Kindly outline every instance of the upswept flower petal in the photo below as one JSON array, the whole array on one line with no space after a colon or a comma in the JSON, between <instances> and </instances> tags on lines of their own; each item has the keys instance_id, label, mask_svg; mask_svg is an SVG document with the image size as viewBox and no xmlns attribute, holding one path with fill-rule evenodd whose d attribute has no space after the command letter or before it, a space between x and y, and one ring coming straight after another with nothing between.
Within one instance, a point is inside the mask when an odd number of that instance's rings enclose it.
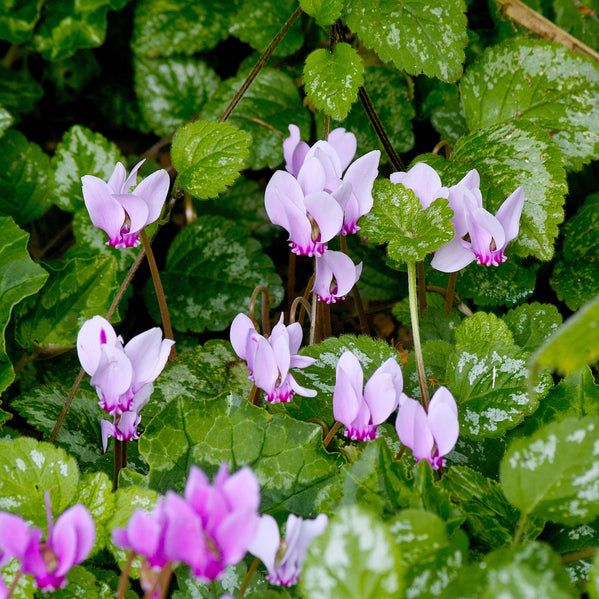
<instances>
[{"instance_id":1,"label":"upswept flower petal","mask_svg":"<svg viewBox=\"0 0 599 599\"><path fill-rule=\"evenodd\" d=\"M102 348L103 344L113 348L120 343L112 326L107 320L100 316L95 316L85 322L78 333L77 342L77 350L79 359L83 368L89 375L93 375L97 369L100 361Z\"/></svg>"},{"instance_id":2,"label":"upswept flower petal","mask_svg":"<svg viewBox=\"0 0 599 599\"><path fill-rule=\"evenodd\" d=\"M306 196L304 201L307 212L313 217L317 230L312 229L312 241L316 242L325 243L332 239L340 230L343 223L343 211L339 205L331 195L325 192L316 192ZM313 238L316 234L316 239Z\"/></svg>"},{"instance_id":3,"label":"upswept flower petal","mask_svg":"<svg viewBox=\"0 0 599 599\"><path fill-rule=\"evenodd\" d=\"M300 140L301 136L299 127L291 123L288 127L290 134L290 136L283 141L283 152L286 165L286 170L296 178L308 152L310 148L308 144Z\"/></svg>"},{"instance_id":4,"label":"upswept flower petal","mask_svg":"<svg viewBox=\"0 0 599 599\"><path fill-rule=\"evenodd\" d=\"M405 187L414 191L424 209L428 208L436 198L448 198L449 193L449 189L442 186L440 178L435 169L423 162L419 162L406 172L395 172L390 175L390 179L392 183L400 183Z\"/></svg>"},{"instance_id":5,"label":"upswept flower petal","mask_svg":"<svg viewBox=\"0 0 599 599\"><path fill-rule=\"evenodd\" d=\"M344 299L346 295L352 288L358 280L361 274L362 268L362 263L354 265L351 259L347 255L342 252L329 250L321 256L316 257L315 275L314 284L312 290L317 293L319 300L328 303L334 303L340 299Z\"/></svg>"},{"instance_id":6,"label":"upswept flower petal","mask_svg":"<svg viewBox=\"0 0 599 599\"><path fill-rule=\"evenodd\" d=\"M92 550L95 540L95 524L88 510L82 504L77 504L64 511L58 518L53 528L52 533L47 542L52 548L59 562L58 568L52 573L56 576L64 576L75 565L83 562Z\"/></svg>"},{"instance_id":7,"label":"upswept flower petal","mask_svg":"<svg viewBox=\"0 0 599 599\"><path fill-rule=\"evenodd\" d=\"M148 209L148 216L145 225L155 222L160 217L170 186L170 178L166 170L161 169L152 173L144 179L135 187L134 194L143 199Z\"/></svg>"},{"instance_id":8,"label":"upswept flower petal","mask_svg":"<svg viewBox=\"0 0 599 599\"><path fill-rule=\"evenodd\" d=\"M519 224L525 198L524 192L522 187L518 187L502 204L497 211L495 216L502 226L505 233L505 245L517 237L519 230Z\"/></svg>"},{"instance_id":9,"label":"upswept flower petal","mask_svg":"<svg viewBox=\"0 0 599 599\"><path fill-rule=\"evenodd\" d=\"M139 389L148 383L153 383L165 367L171 348L175 342L169 339L162 339L162 332L160 328L155 327L133 337L125 346L124 351L132 365L134 373L132 384L132 392L136 394Z\"/></svg>"},{"instance_id":10,"label":"upswept flower petal","mask_svg":"<svg viewBox=\"0 0 599 599\"><path fill-rule=\"evenodd\" d=\"M347 131L343 128L336 128L329 132L327 141L335 150L339 158L340 166L342 172L346 170L354 158L357 148L357 139L353 133Z\"/></svg>"},{"instance_id":11,"label":"upswept flower petal","mask_svg":"<svg viewBox=\"0 0 599 599\"><path fill-rule=\"evenodd\" d=\"M126 218L126 214L122 205L114 198L111 190L108 185L103 180L91 175L86 175L82 177L82 188L84 201L94 227L104 230L109 235L109 245L117 246L121 241L121 230Z\"/></svg>"}]
</instances>

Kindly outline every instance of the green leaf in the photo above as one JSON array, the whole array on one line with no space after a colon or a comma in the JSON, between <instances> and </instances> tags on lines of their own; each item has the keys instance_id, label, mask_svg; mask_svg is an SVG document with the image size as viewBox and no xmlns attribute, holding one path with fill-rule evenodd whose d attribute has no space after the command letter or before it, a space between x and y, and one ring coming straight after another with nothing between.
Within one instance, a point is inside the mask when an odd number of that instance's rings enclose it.
<instances>
[{"instance_id":1,"label":"green leaf","mask_svg":"<svg viewBox=\"0 0 599 599\"><path fill-rule=\"evenodd\" d=\"M118 288L115 259L111 256L75 257L65 262L47 263L50 276L42 291L35 297L20 305L16 314L16 339L22 347L30 349L34 346L55 350L73 347L79 330L85 321L98 314L106 313Z\"/></svg>"},{"instance_id":2,"label":"green leaf","mask_svg":"<svg viewBox=\"0 0 599 599\"><path fill-rule=\"evenodd\" d=\"M0 14L0 39L13 43L20 43L28 41L32 36L36 24L40 17L43 0L4 0L2 3L2 11Z\"/></svg>"},{"instance_id":3,"label":"green leaf","mask_svg":"<svg viewBox=\"0 0 599 599\"><path fill-rule=\"evenodd\" d=\"M249 237L243 227L217 216L203 216L189 225L177 236L169 249L166 266L161 276L173 325L177 330L199 332L206 330L224 330L238 313L247 311L251 294L257 285L266 285L274 299L273 307L278 305L284 296L280 278L274 271L272 262L255 239ZM157 312L155 299L149 303L150 311Z\"/></svg>"},{"instance_id":4,"label":"green leaf","mask_svg":"<svg viewBox=\"0 0 599 599\"><path fill-rule=\"evenodd\" d=\"M214 197L224 190L236 180L248 155L251 138L249 134L226 122L220 123L212 121L196 121L179 129L173 139L171 151L173 164L179 173L179 182L188 191L200 199Z\"/></svg>"},{"instance_id":5,"label":"green leaf","mask_svg":"<svg viewBox=\"0 0 599 599\"><path fill-rule=\"evenodd\" d=\"M334 390L336 374L336 367L338 360L345 351L351 351L359 360L364 372L364 381L367 381L374 372L378 368L389 358L395 358L400 364L400 358L398 352L384 341L373 339L367 336L342 335L338 338L331 337L318 344L311 345L300 350L300 354L316 358L315 363L306 368L294 370L293 375L301 386L317 390L318 394L315 399L299 398L284 406L287 413L299 419L304 420L311 418L318 418L332 424L332 399Z\"/></svg>"},{"instance_id":6,"label":"green leaf","mask_svg":"<svg viewBox=\"0 0 599 599\"><path fill-rule=\"evenodd\" d=\"M511 310L503 317L503 321L507 324L513 334L516 344L527 351L532 351L538 348L563 322L562 316L553 304L543 304L536 302L529 304L523 304Z\"/></svg>"},{"instance_id":7,"label":"green leaf","mask_svg":"<svg viewBox=\"0 0 599 599\"><path fill-rule=\"evenodd\" d=\"M118 161L125 162L118 148L101 135L79 125L74 125L64 135L62 140L58 145L51 162L55 182L53 202L64 211L73 212L84 206L83 202L81 177L85 175L93 175L107 181L111 176Z\"/></svg>"},{"instance_id":8,"label":"green leaf","mask_svg":"<svg viewBox=\"0 0 599 599\"><path fill-rule=\"evenodd\" d=\"M38 527L47 530L47 523L44 494L49 491L54 519L73 503L76 496L79 479L79 473L75 459L68 456L63 450L46 443L38 442L31 438L22 437L13 441L0 441L0 509L18 514Z\"/></svg>"},{"instance_id":9,"label":"green leaf","mask_svg":"<svg viewBox=\"0 0 599 599\"><path fill-rule=\"evenodd\" d=\"M519 521L519 512L510 505L497 482L484 476L478 472L469 468L461 466L454 466L447 471L441 482L442 487L450 493L452 501L458 504L467 517L466 525L471 537L480 543L492 548L498 548L511 543ZM533 539L540 534L544 526L544 522L531 519L527 523L523 532L523 539Z\"/></svg>"},{"instance_id":10,"label":"green leaf","mask_svg":"<svg viewBox=\"0 0 599 599\"><path fill-rule=\"evenodd\" d=\"M505 437L495 438L485 438L473 439L462 436L457 439L456 445L452 451L447 457L451 463L467 466L475 470L488 477L497 478L499 470L499 464L505 450L506 444Z\"/></svg>"},{"instance_id":11,"label":"green leaf","mask_svg":"<svg viewBox=\"0 0 599 599\"><path fill-rule=\"evenodd\" d=\"M570 418L547 425L529 437L515 440L510 446L501 463L500 474L502 488L509 501L525 515L530 515L569 525L575 525L590 521L599 514L599 445L596 440L599 421L598 416L589 416L583 419Z\"/></svg>"},{"instance_id":12,"label":"green leaf","mask_svg":"<svg viewBox=\"0 0 599 599\"><path fill-rule=\"evenodd\" d=\"M26 67L17 70L0 65L0 104L12 114L17 115L25 114L31 111L44 94L43 89L39 83L35 80Z\"/></svg>"},{"instance_id":13,"label":"green leaf","mask_svg":"<svg viewBox=\"0 0 599 599\"><path fill-rule=\"evenodd\" d=\"M463 136L467 134L468 130L458 86L455 84L444 83L436 80L430 80L430 89L421 106L423 116L429 117L433 127L439 134L441 138L453 145Z\"/></svg>"},{"instance_id":14,"label":"green leaf","mask_svg":"<svg viewBox=\"0 0 599 599\"><path fill-rule=\"evenodd\" d=\"M288 126L291 122L300 128L301 136L305 139L310 136L311 115L303 105L299 93L293 80L289 75L274 69L262 69L233 111L227 122L251 134L252 140L247 161L249 167L256 170L266 167L275 168L283 161L282 142L289 135ZM219 119L245 81L249 71L243 71L236 76L223 82L204 107L202 114L203 119Z\"/></svg>"},{"instance_id":15,"label":"green leaf","mask_svg":"<svg viewBox=\"0 0 599 599\"><path fill-rule=\"evenodd\" d=\"M599 599L599 553L597 553L593 561L593 565L592 569L589 574L589 582L587 586L587 590L591 599Z\"/></svg>"},{"instance_id":16,"label":"green leaf","mask_svg":"<svg viewBox=\"0 0 599 599\"><path fill-rule=\"evenodd\" d=\"M52 593L53 598L60 599L110 599L113 595L112 591L108 585L103 581L98 580L90 571L81 566L75 566L68 571L68 585L63 589L58 589Z\"/></svg>"},{"instance_id":17,"label":"green leaf","mask_svg":"<svg viewBox=\"0 0 599 599\"><path fill-rule=\"evenodd\" d=\"M241 0L238 12L232 15L229 32L259 52L264 52L273 39L298 7L296 0ZM304 40L304 34L301 28L301 22L299 18L289 30L274 50L273 56L287 56L299 50Z\"/></svg>"},{"instance_id":18,"label":"green leaf","mask_svg":"<svg viewBox=\"0 0 599 599\"><path fill-rule=\"evenodd\" d=\"M14 122L14 118L8 110L0 105L0 136L2 136Z\"/></svg>"},{"instance_id":19,"label":"green leaf","mask_svg":"<svg viewBox=\"0 0 599 599\"><path fill-rule=\"evenodd\" d=\"M553 0L553 9L555 13L555 24L595 50L599 49L599 22L596 15L599 11L599 2L596 0L587 0L583 3L576 4L568 0Z\"/></svg>"},{"instance_id":20,"label":"green leaf","mask_svg":"<svg viewBox=\"0 0 599 599\"><path fill-rule=\"evenodd\" d=\"M533 255L544 261L552 258L554 241L558 233L558 226L563 219L563 201L567 190L562 152L552 139L533 124L526 121L500 124L481 129L460 139L454 148L448 174L461 170L460 179L465 167L476 168L488 187L484 205L494 215L503 202L520 184L526 193L518 237L508 245L508 250L522 256ZM444 185L451 185L450 177L442 177Z\"/></svg>"},{"instance_id":21,"label":"green leaf","mask_svg":"<svg viewBox=\"0 0 599 599\"><path fill-rule=\"evenodd\" d=\"M34 577L30 575L20 576L17 586L13 595L14 599L34 599L37 588ZM19 560L13 559L5 566L0 570L4 581L13 581L15 577L21 572L21 565Z\"/></svg>"},{"instance_id":22,"label":"green leaf","mask_svg":"<svg viewBox=\"0 0 599 599\"><path fill-rule=\"evenodd\" d=\"M247 464L251 466L261 484L261 510L275 514L292 512L303 517L310 515L322 488L335 476L341 462L341 456L327 453L322 446L322 428L318 425L296 421L284 415L273 415L237 396L223 394L211 400L203 400L182 396L171 401L148 425L139 442L140 451L150 466L149 485L164 493L167 489L182 491L191 465L196 464L208 474L214 474L223 461L227 461L232 472Z\"/></svg>"},{"instance_id":23,"label":"green leaf","mask_svg":"<svg viewBox=\"0 0 599 599\"><path fill-rule=\"evenodd\" d=\"M227 37L231 9L235 7L236 2L221 3L221 2L190 0L145 0L136 5L134 25L131 47L136 54L151 57L169 57L180 54L190 56L198 52L213 48L217 43Z\"/></svg>"},{"instance_id":24,"label":"green leaf","mask_svg":"<svg viewBox=\"0 0 599 599\"><path fill-rule=\"evenodd\" d=\"M352 31L356 32L367 47L374 49L383 61L391 60L398 69L416 75L421 73L447 81L456 81L461 75L464 58L464 49L467 43L467 21L465 13L466 6L463 0L428 0L424 2L387 2L383 0L348 0L346 3L345 16L347 24Z\"/></svg>"},{"instance_id":25,"label":"green leaf","mask_svg":"<svg viewBox=\"0 0 599 599\"><path fill-rule=\"evenodd\" d=\"M318 24L323 27L330 25L340 17L344 4L344 0L300 0L300 5L303 11L315 18Z\"/></svg>"},{"instance_id":26,"label":"green leaf","mask_svg":"<svg viewBox=\"0 0 599 599\"><path fill-rule=\"evenodd\" d=\"M586 366L594 363L599 357L599 341L596 331L599 326L599 295L593 300L586 304L560 327L551 336L533 355L530 362L531 376L533 380L539 369L546 367L555 368L567 375Z\"/></svg>"},{"instance_id":27,"label":"green leaf","mask_svg":"<svg viewBox=\"0 0 599 599\"><path fill-rule=\"evenodd\" d=\"M370 240L379 243L389 243L387 250L388 256L394 260L403 262L423 260L427 254L434 251L452 239L454 233L451 221L453 214L446 199L437 199L428 208L423 209L419 200L411 189L407 189L403 185L392 183L388 180L377 180L374 185L373 191L374 205L370 213L360 219L361 234Z\"/></svg>"},{"instance_id":28,"label":"green leaf","mask_svg":"<svg viewBox=\"0 0 599 599\"><path fill-rule=\"evenodd\" d=\"M331 518L324 533L310 545L300 581L300 594L307 599L328 599L332 597L343 597L349 599L361 599L396 598L402 596L403 576L401 565L401 552L391 536L387 527L366 510L357 506L348 506L343 508Z\"/></svg>"},{"instance_id":29,"label":"green leaf","mask_svg":"<svg viewBox=\"0 0 599 599\"><path fill-rule=\"evenodd\" d=\"M484 344L497 345L499 348L508 345L514 345L514 337L507 324L492 313L477 312L473 315L463 320L455 333L456 345L461 346Z\"/></svg>"},{"instance_id":30,"label":"green leaf","mask_svg":"<svg viewBox=\"0 0 599 599\"><path fill-rule=\"evenodd\" d=\"M76 502L84 505L89 511L94 521L96 529L96 537L92 554L95 553L106 546L111 532L106 526L107 522L111 518L115 508L115 499L112 489L112 482L108 475L102 472L94 472L86 475L79 484L78 494Z\"/></svg>"},{"instance_id":31,"label":"green leaf","mask_svg":"<svg viewBox=\"0 0 599 599\"><path fill-rule=\"evenodd\" d=\"M50 206L52 184L50 174L50 163L48 157L37 144L30 142L19 132L15 130L7 130L2 139L0 150L0 214L4 216L12 216L19 226L28 223L44 214Z\"/></svg>"},{"instance_id":32,"label":"green leaf","mask_svg":"<svg viewBox=\"0 0 599 599\"><path fill-rule=\"evenodd\" d=\"M5 332L14 306L26 297L35 294L44 284L48 276L44 269L32 261L27 250L29 235L16 226L10 218L0 217L0 272L0 393L2 393L14 379L14 371L8 357L5 352ZM7 418L4 412L0 410L0 426Z\"/></svg>"},{"instance_id":33,"label":"green leaf","mask_svg":"<svg viewBox=\"0 0 599 599\"><path fill-rule=\"evenodd\" d=\"M216 73L205 61L192 57L151 58L139 56L134 61L135 73L134 80L135 90L143 117L154 132L160 136L167 136L200 112L208 99L214 92L218 86L220 79Z\"/></svg>"},{"instance_id":34,"label":"green leaf","mask_svg":"<svg viewBox=\"0 0 599 599\"><path fill-rule=\"evenodd\" d=\"M303 75L306 94L313 103L315 107L336 120L344 120L357 97L358 89L363 83L363 73L364 67L361 59L356 50L346 43L338 43L335 47L334 54L325 48L314 50L306 59Z\"/></svg>"},{"instance_id":35,"label":"green leaf","mask_svg":"<svg viewBox=\"0 0 599 599\"><path fill-rule=\"evenodd\" d=\"M552 139L557 142L566 157L566 167L573 170L581 170L582 166L599 157L599 68L594 60L569 50L559 43L523 38L517 38L488 49L479 62L468 69L460 83L460 87L467 121L470 129L474 130L506 121L526 119L551 135ZM488 90L501 90L498 94Z\"/></svg>"}]
</instances>

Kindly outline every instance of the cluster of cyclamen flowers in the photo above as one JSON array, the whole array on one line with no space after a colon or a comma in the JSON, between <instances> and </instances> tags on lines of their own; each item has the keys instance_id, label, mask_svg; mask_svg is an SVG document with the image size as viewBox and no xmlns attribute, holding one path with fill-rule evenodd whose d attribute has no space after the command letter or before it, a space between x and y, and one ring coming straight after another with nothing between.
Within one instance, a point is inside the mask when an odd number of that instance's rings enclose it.
<instances>
[{"instance_id":1,"label":"cluster of cyclamen flowers","mask_svg":"<svg viewBox=\"0 0 599 599\"><path fill-rule=\"evenodd\" d=\"M78 334L77 343L78 356L83 368L91 377L91 385L95 387L99 398L99 406L113 416L113 421L101 420L101 427L103 446L105 452L109 436L119 440L126 441L138 438L137 428L141 420L140 411L147 403L153 390L153 383L164 368L174 341L162 338L162 332L157 326L132 338L127 344L123 346L123 339L117 335L109 322L101 316L96 316L84 323Z\"/></svg>"},{"instance_id":2,"label":"cluster of cyclamen flowers","mask_svg":"<svg viewBox=\"0 0 599 599\"><path fill-rule=\"evenodd\" d=\"M83 562L90 553L95 541L95 524L87 509L81 503L71 507L61 514L55 524L53 521L49 495L47 491L45 495L48 529L47 539L42 542L43 530L29 524L21 517L12 513L0 512L0 568L14 558L20 561L20 573L33 576L37 587L42 591L53 591L65 587L67 583L66 575L72 567ZM0 576L0 599L8 596L8 591L4 582Z\"/></svg>"},{"instance_id":3,"label":"cluster of cyclamen flowers","mask_svg":"<svg viewBox=\"0 0 599 599\"><path fill-rule=\"evenodd\" d=\"M155 596L160 596L159 575L165 566L178 562L189 565L192 575L205 583L223 576L226 567L240 562L248 551L262 560L268 571L268 579L272 584L289 586L297 583L309 544L324 531L327 524L327 515L320 515L314 520L305 520L290 514L287 524L286 543L282 544L278 526L270 515L259 516L260 495L259 484L255 475L249 467L245 467L230 476L227 465L223 464L216 475L212 486L202 470L192 465L182 497L171 491L159 499L152 511L135 510L126 527L112 531L113 542L119 547L130 550L143 557L140 575L140 582L145 592L155 589Z\"/></svg>"},{"instance_id":4,"label":"cluster of cyclamen flowers","mask_svg":"<svg viewBox=\"0 0 599 599\"><path fill-rule=\"evenodd\" d=\"M331 131L326 141L319 141L311 147L300 139L299 127L289 124L290 135L282 144L287 171L276 171L265 189L265 208L271 221L285 228L289 233L289 241L292 251L298 255L315 256L316 264L313 290L321 301L332 303L344 298L360 277L362 265L355 265L345 253L327 249L327 243L337 235L356 233L359 229L357 222L360 217L369 212L373 205L372 188L377 175L380 153L377 149L361 157L352 163L357 146L356 137L341 127Z\"/></svg>"}]
</instances>

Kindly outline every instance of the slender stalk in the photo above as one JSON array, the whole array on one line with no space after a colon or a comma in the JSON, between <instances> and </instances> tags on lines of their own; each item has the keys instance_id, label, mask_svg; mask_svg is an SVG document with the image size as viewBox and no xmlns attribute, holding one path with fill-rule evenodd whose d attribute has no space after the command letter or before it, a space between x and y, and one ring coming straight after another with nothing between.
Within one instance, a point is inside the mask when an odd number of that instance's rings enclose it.
<instances>
[{"instance_id":1,"label":"slender stalk","mask_svg":"<svg viewBox=\"0 0 599 599\"><path fill-rule=\"evenodd\" d=\"M253 385L249 395L248 398L248 402L254 405L258 405L260 404L259 391L258 387L255 385Z\"/></svg>"},{"instance_id":2,"label":"slender stalk","mask_svg":"<svg viewBox=\"0 0 599 599\"><path fill-rule=\"evenodd\" d=\"M34 257L35 261L40 260L48 251L50 249L60 241L73 230L73 225L72 220L56 234L44 247L40 249L39 253Z\"/></svg>"},{"instance_id":3,"label":"slender stalk","mask_svg":"<svg viewBox=\"0 0 599 599\"><path fill-rule=\"evenodd\" d=\"M329 427L322 419L314 417L306 420L306 422L318 424L322 428L323 432L323 436L325 439L329 432Z\"/></svg>"},{"instance_id":4,"label":"slender stalk","mask_svg":"<svg viewBox=\"0 0 599 599\"><path fill-rule=\"evenodd\" d=\"M365 335L370 336L370 331L367 317L362 303L357 284L357 282L352 289L352 295L358 316L362 334ZM342 252L349 256L346 236L341 235L340 238L340 248Z\"/></svg>"},{"instance_id":5,"label":"slender stalk","mask_svg":"<svg viewBox=\"0 0 599 599\"><path fill-rule=\"evenodd\" d=\"M447 140L441 140L436 144L431 153L434 154L438 154L442 150L444 151L445 157L448 161L450 158L452 150L451 146Z\"/></svg>"},{"instance_id":6,"label":"slender stalk","mask_svg":"<svg viewBox=\"0 0 599 599\"><path fill-rule=\"evenodd\" d=\"M116 491L118 487L118 477L121 470L126 467L127 459L127 448L126 441L115 439L114 450L113 482L113 491Z\"/></svg>"},{"instance_id":7,"label":"slender stalk","mask_svg":"<svg viewBox=\"0 0 599 599\"><path fill-rule=\"evenodd\" d=\"M332 337L331 312L329 304L322 303L322 315L323 335L323 339L327 338Z\"/></svg>"},{"instance_id":8,"label":"slender stalk","mask_svg":"<svg viewBox=\"0 0 599 599\"><path fill-rule=\"evenodd\" d=\"M398 452L393 461L397 461L401 460L406 449L406 446L402 444L399 451Z\"/></svg>"},{"instance_id":9,"label":"slender stalk","mask_svg":"<svg viewBox=\"0 0 599 599\"><path fill-rule=\"evenodd\" d=\"M248 587L252 577L256 570L260 562L260 559L256 557L253 561L248 570L241 586L239 593L239 597L243 597Z\"/></svg>"},{"instance_id":10,"label":"slender stalk","mask_svg":"<svg viewBox=\"0 0 599 599\"><path fill-rule=\"evenodd\" d=\"M369 119L394 168L399 171L405 171L406 169L401 159L395 151L377 114L365 88L361 86L358 93L360 100Z\"/></svg>"},{"instance_id":11,"label":"slender stalk","mask_svg":"<svg viewBox=\"0 0 599 599\"><path fill-rule=\"evenodd\" d=\"M15 590L22 575L22 573L20 569L15 575L15 576L8 590L6 597L6 599L10 599L12 596Z\"/></svg>"},{"instance_id":12,"label":"slender stalk","mask_svg":"<svg viewBox=\"0 0 599 599\"><path fill-rule=\"evenodd\" d=\"M599 547L590 547L577 552L569 553L562 555L560 559L560 563L564 564L569 563L583 559L591 558L595 556L599 550Z\"/></svg>"},{"instance_id":13,"label":"slender stalk","mask_svg":"<svg viewBox=\"0 0 599 599\"><path fill-rule=\"evenodd\" d=\"M418 261L417 265L418 279L418 284L417 288L418 292L418 301L420 313L421 316L427 306L426 299L425 271L424 261Z\"/></svg>"},{"instance_id":14,"label":"slender stalk","mask_svg":"<svg viewBox=\"0 0 599 599\"><path fill-rule=\"evenodd\" d=\"M288 274L287 281L287 297L288 313L291 314L292 305L295 295L295 284L296 262L296 254L292 252L289 252Z\"/></svg>"},{"instance_id":15,"label":"slender stalk","mask_svg":"<svg viewBox=\"0 0 599 599\"><path fill-rule=\"evenodd\" d=\"M167 594L173 572L172 562L168 562L161 572L161 578L162 590L160 595L160 599L166 599Z\"/></svg>"},{"instance_id":16,"label":"slender stalk","mask_svg":"<svg viewBox=\"0 0 599 599\"><path fill-rule=\"evenodd\" d=\"M316 293L312 293L311 311L310 316L311 321L310 326L309 341L309 345L313 345L316 341L317 335L317 309L318 299Z\"/></svg>"},{"instance_id":17,"label":"slender stalk","mask_svg":"<svg viewBox=\"0 0 599 599\"><path fill-rule=\"evenodd\" d=\"M129 574L133 561L135 558L136 554L134 551L130 551L128 555L127 560L124 566L119 579L117 591L117 599L124 599L127 590L128 584Z\"/></svg>"},{"instance_id":18,"label":"slender stalk","mask_svg":"<svg viewBox=\"0 0 599 599\"><path fill-rule=\"evenodd\" d=\"M259 59L239 90L225 110L222 116L220 117L219 122L224 122L230 115L246 91L267 61L276 47L284 37L293 24L302 13L301 7L298 7L276 35L273 39L268 47Z\"/></svg>"},{"instance_id":19,"label":"slender stalk","mask_svg":"<svg viewBox=\"0 0 599 599\"><path fill-rule=\"evenodd\" d=\"M452 309L455 292L455 288L457 279L457 272L451 273L450 274L447 287L445 294L445 300L444 309L447 314L451 313Z\"/></svg>"},{"instance_id":20,"label":"slender stalk","mask_svg":"<svg viewBox=\"0 0 599 599\"><path fill-rule=\"evenodd\" d=\"M343 424L337 421L336 421L331 428L326 436L323 441L323 447L326 449L338 430L342 425Z\"/></svg>"},{"instance_id":21,"label":"slender stalk","mask_svg":"<svg viewBox=\"0 0 599 599\"><path fill-rule=\"evenodd\" d=\"M518 521L517 528L512 544L515 545L519 543L522 534L529 514L523 513L522 512Z\"/></svg>"},{"instance_id":22,"label":"slender stalk","mask_svg":"<svg viewBox=\"0 0 599 599\"><path fill-rule=\"evenodd\" d=\"M82 382L85 372L83 368L81 368L69 393L50 436L49 439L49 444L54 442L63 423L74 397Z\"/></svg>"},{"instance_id":23,"label":"slender stalk","mask_svg":"<svg viewBox=\"0 0 599 599\"><path fill-rule=\"evenodd\" d=\"M255 314L255 305L258 295L262 293L261 312L261 323L262 333L266 338L270 333L270 301L268 289L265 285L259 285L254 290L250 299L249 311L250 317L255 322L254 312Z\"/></svg>"},{"instance_id":24,"label":"slender stalk","mask_svg":"<svg viewBox=\"0 0 599 599\"><path fill-rule=\"evenodd\" d=\"M174 340L174 337L165 295L149 238L144 228L140 235L147 258L151 273L152 278L158 301L162 322L166 338ZM176 356L176 351L174 345L171 347L169 359L174 359Z\"/></svg>"},{"instance_id":25,"label":"slender stalk","mask_svg":"<svg viewBox=\"0 0 599 599\"><path fill-rule=\"evenodd\" d=\"M306 312L309 314L311 309L310 304L304 297L296 297L293 302L291 306L289 320L289 324L296 322L295 318L297 310L297 306L301 305L302 309L300 315L299 321L303 326L303 318Z\"/></svg>"},{"instance_id":26,"label":"slender stalk","mask_svg":"<svg viewBox=\"0 0 599 599\"><path fill-rule=\"evenodd\" d=\"M423 360L419 329L419 323L417 302L416 289L416 265L414 261L409 261L407 265L408 267L408 286L410 311L413 335L414 349L415 353L419 383L422 399L422 403L425 410L428 411L429 397Z\"/></svg>"},{"instance_id":27,"label":"slender stalk","mask_svg":"<svg viewBox=\"0 0 599 599\"><path fill-rule=\"evenodd\" d=\"M16 43L12 43L4 57L2 59L0 64L9 69L18 56L20 52L20 45Z\"/></svg>"}]
</instances>

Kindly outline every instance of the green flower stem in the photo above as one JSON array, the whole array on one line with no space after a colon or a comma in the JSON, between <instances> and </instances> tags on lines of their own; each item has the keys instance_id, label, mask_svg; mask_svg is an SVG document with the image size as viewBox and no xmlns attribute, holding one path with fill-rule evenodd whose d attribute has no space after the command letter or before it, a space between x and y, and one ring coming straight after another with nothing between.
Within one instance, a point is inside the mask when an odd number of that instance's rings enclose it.
<instances>
[{"instance_id":1,"label":"green flower stem","mask_svg":"<svg viewBox=\"0 0 599 599\"><path fill-rule=\"evenodd\" d=\"M447 314L451 313L453 306L453 302L455 293L455 289L457 278L457 272L455 272L450 274L447 287L445 294L445 300L444 309Z\"/></svg>"},{"instance_id":2,"label":"green flower stem","mask_svg":"<svg viewBox=\"0 0 599 599\"><path fill-rule=\"evenodd\" d=\"M240 589L239 594L240 598L244 596L253 575L257 569L260 562L260 558L255 557L247 572Z\"/></svg>"},{"instance_id":3,"label":"green flower stem","mask_svg":"<svg viewBox=\"0 0 599 599\"><path fill-rule=\"evenodd\" d=\"M596 555L599 550L599 547L591 547L575 552L562 555L560 559L560 563L563 564L574 562L583 559L587 559L592 558Z\"/></svg>"},{"instance_id":4,"label":"green flower stem","mask_svg":"<svg viewBox=\"0 0 599 599\"><path fill-rule=\"evenodd\" d=\"M151 273L152 278L158 301L165 337L169 339L174 340L173 330L172 329L166 299L158 270L150 242L145 229L142 229L140 237L146 254ZM177 355L173 344L171 348L169 359L174 359Z\"/></svg>"},{"instance_id":5,"label":"green flower stem","mask_svg":"<svg viewBox=\"0 0 599 599\"><path fill-rule=\"evenodd\" d=\"M124 599L125 597L128 585L129 574L134 558L135 560L136 554L134 551L130 551L128 555L127 560L123 568L119 579L117 591L117 599Z\"/></svg>"},{"instance_id":6,"label":"green flower stem","mask_svg":"<svg viewBox=\"0 0 599 599\"><path fill-rule=\"evenodd\" d=\"M409 302L412 327L414 348L416 359L418 376L423 406L426 411L428 411L429 398L425 372L424 367L420 337L419 328L419 323L416 286L416 263L412 261L407 262L408 270L408 280Z\"/></svg>"}]
</instances>

